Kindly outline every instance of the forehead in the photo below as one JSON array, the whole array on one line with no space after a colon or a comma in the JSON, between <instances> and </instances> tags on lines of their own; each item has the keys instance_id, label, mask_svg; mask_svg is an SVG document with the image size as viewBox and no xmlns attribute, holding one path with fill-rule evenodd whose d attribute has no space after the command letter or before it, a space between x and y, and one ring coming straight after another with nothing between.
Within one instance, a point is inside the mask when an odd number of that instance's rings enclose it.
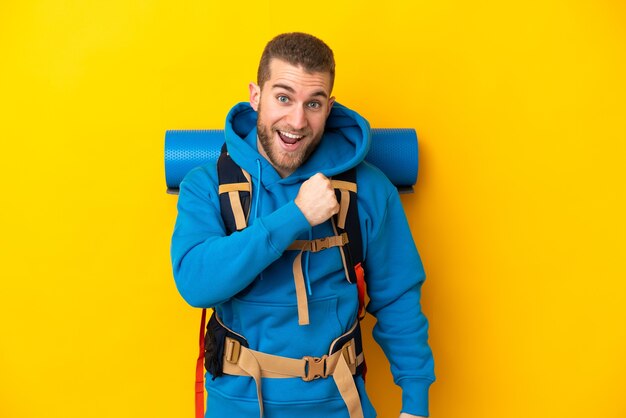
<instances>
[{"instance_id":1,"label":"forehead","mask_svg":"<svg viewBox=\"0 0 626 418\"><path fill-rule=\"evenodd\" d=\"M287 86L295 92L299 94L312 94L321 91L325 93L327 97L330 97L331 81L331 77L329 72L308 72L301 66L295 66L285 61L273 58L270 62L269 66L270 72L270 77L266 82L262 89L268 89L283 88L283 86Z\"/></svg>"}]
</instances>

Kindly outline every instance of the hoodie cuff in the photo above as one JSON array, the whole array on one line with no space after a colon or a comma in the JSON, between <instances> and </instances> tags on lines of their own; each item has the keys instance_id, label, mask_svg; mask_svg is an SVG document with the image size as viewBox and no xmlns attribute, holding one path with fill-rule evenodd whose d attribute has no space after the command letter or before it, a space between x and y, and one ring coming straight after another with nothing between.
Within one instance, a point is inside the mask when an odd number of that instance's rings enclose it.
<instances>
[{"instance_id":1,"label":"hoodie cuff","mask_svg":"<svg viewBox=\"0 0 626 418\"><path fill-rule=\"evenodd\" d=\"M402 411L410 414L424 417L429 416L429 389L432 382L424 379L401 379L398 383L402 389Z\"/></svg>"},{"instance_id":2,"label":"hoodie cuff","mask_svg":"<svg viewBox=\"0 0 626 418\"><path fill-rule=\"evenodd\" d=\"M270 246L278 253L282 254L288 246L292 244L298 237L304 233L308 233L312 228L303 214L294 201L291 201L274 212L258 220L268 232Z\"/></svg>"}]
</instances>

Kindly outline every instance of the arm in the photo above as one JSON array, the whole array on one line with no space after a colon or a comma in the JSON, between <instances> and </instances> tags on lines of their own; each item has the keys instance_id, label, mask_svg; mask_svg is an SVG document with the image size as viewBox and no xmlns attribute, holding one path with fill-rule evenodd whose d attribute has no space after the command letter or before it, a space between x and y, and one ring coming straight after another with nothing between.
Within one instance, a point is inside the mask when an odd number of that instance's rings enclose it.
<instances>
[{"instance_id":1,"label":"arm","mask_svg":"<svg viewBox=\"0 0 626 418\"><path fill-rule=\"evenodd\" d=\"M227 236L221 217L217 192L217 175L212 173L211 166L192 170L181 183L178 204L178 215L171 243L171 253L174 276L178 290L186 301L194 307L212 307L232 297L248 286L264 269L281 256L285 249L301 234L310 230L310 224L292 200L272 213L254 220L248 228Z\"/></svg>"},{"instance_id":2,"label":"arm","mask_svg":"<svg viewBox=\"0 0 626 418\"><path fill-rule=\"evenodd\" d=\"M377 211L378 214L370 219L366 260L366 276L370 301L367 309L378 319L373 331L374 337L389 359L394 380L402 389L402 417L421 416L428 416L428 390L434 379L433 360L432 353L428 344L428 322L420 308L421 287L425 277L421 261L414 244L408 224L397 192L387 187L388 193L385 207Z\"/></svg>"}]
</instances>

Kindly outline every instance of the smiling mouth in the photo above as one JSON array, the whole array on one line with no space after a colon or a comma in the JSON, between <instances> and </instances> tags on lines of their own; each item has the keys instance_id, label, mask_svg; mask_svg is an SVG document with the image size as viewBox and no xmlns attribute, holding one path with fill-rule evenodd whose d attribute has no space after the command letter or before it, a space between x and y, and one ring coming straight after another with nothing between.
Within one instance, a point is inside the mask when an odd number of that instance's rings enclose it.
<instances>
[{"instance_id":1,"label":"smiling mouth","mask_svg":"<svg viewBox=\"0 0 626 418\"><path fill-rule=\"evenodd\" d=\"M304 135L298 135L283 131L277 130L277 132L280 138L285 144L294 145L303 138L304 138Z\"/></svg>"}]
</instances>

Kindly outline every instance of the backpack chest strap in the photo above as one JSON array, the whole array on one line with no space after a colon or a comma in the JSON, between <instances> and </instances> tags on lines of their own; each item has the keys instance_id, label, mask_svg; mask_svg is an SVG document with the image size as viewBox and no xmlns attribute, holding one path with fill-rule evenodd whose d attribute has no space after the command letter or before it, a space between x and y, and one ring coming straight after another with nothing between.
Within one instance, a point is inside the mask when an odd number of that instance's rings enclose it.
<instances>
[{"instance_id":1,"label":"backpack chest strap","mask_svg":"<svg viewBox=\"0 0 626 418\"><path fill-rule=\"evenodd\" d=\"M321 238L313 240L296 240L286 249L289 250L307 251L314 252L318 252L332 247L341 246L345 245L349 243L347 233L341 233L343 234L327 237Z\"/></svg>"}]
</instances>

